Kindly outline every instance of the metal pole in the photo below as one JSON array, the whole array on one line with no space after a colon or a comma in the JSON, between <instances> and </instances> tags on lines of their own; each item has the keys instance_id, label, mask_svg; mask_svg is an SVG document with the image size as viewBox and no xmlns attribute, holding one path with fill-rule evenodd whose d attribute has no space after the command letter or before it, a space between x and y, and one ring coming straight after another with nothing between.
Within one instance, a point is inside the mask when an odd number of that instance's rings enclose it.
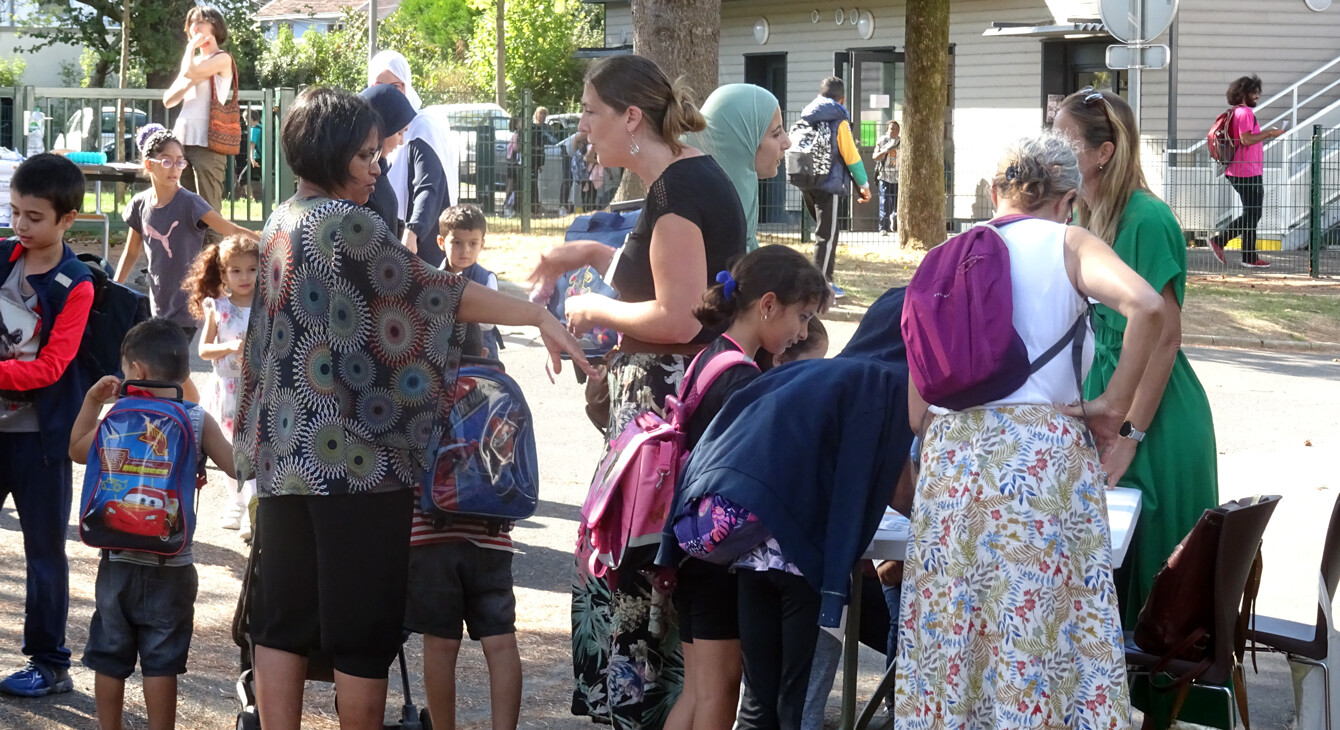
<instances>
[{"instance_id":1,"label":"metal pole","mask_svg":"<svg viewBox=\"0 0 1340 730\"><path fill-rule=\"evenodd\" d=\"M378 15L378 0L369 0L368 7L368 47L369 61L378 52L377 37Z\"/></svg>"},{"instance_id":2,"label":"metal pole","mask_svg":"<svg viewBox=\"0 0 1340 730\"><path fill-rule=\"evenodd\" d=\"M531 226L532 201L531 196L531 179L536 173L532 151L533 105L531 90L526 88L523 92L522 110L522 121L518 133L523 135L520 146L522 162L517 193L521 232L529 234Z\"/></svg>"},{"instance_id":3,"label":"metal pole","mask_svg":"<svg viewBox=\"0 0 1340 730\"><path fill-rule=\"evenodd\" d=\"M1309 240L1310 255L1309 260L1309 273L1312 278L1318 278L1320 274L1320 254L1323 235L1322 226L1322 211L1321 194L1322 172L1321 162L1322 158L1322 125L1314 125L1311 140L1310 181Z\"/></svg>"},{"instance_id":4,"label":"metal pole","mask_svg":"<svg viewBox=\"0 0 1340 730\"><path fill-rule=\"evenodd\" d=\"M505 0L497 0L495 27L495 100L498 106L506 108L506 101L507 93L505 71Z\"/></svg>"},{"instance_id":5,"label":"metal pole","mask_svg":"<svg viewBox=\"0 0 1340 730\"><path fill-rule=\"evenodd\" d=\"M1131 70L1129 88L1130 103L1137 128L1141 127L1141 65L1144 61L1143 47L1135 50L1136 58L1136 64ZM1137 42L1132 45L1142 46L1151 39L1145 38L1143 21L1144 11L1144 0L1136 0L1133 4L1135 27L1138 35Z\"/></svg>"}]
</instances>

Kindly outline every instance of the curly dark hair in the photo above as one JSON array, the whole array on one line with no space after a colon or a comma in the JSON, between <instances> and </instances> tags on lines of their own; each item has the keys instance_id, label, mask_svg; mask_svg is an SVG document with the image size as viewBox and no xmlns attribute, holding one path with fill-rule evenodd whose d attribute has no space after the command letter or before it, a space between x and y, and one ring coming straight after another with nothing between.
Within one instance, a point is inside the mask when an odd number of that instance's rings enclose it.
<instances>
[{"instance_id":1,"label":"curly dark hair","mask_svg":"<svg viewBox=\"0 0 1340 730\"><path fill-rule=\"evenodd\" d=\"M1262 89L1262 82L1258 75L1253 74L1249 76L1242 76L1232 82L1226 92L1226 98L1229 104L1235 106L1247 104L1250 96L1254 93L1260 93Z\"/></svg>"}]
</instances>

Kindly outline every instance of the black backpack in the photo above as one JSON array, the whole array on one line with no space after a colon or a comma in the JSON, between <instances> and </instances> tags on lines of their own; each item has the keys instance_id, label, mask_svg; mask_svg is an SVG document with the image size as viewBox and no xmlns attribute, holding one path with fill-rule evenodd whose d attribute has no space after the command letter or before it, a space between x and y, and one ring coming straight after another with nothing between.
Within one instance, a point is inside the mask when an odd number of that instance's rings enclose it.
<instances>
[{"instance_id":1,"label":"black backpack","mask_svg":"<svg viewBox=\"0 0 1340 730\"><path fill-rule=\"evenodd\" d=\"M828 125L823 123L814 126L802 118L792 126L789 132L791 144L785 155L788 182L803 191L818 189L828 177L832 168L832 149L831 132Z\"/></svg>"},{"instance_id":2,"label":"black backpack","mask_svg":"<svg viewBox=\"0 0 1340 730\"><path fill-rule=\"evenodd\" d=\"M114 281L112 264L96 254L82 252L59 267L72 278L86 270L92 275L94 298L84 334L76 357L89 379L88 386L105 375L121 375L121 344L127 332L135 325L150 318L150 308L147 296ZM63 307L64 301L57 301L56 306Z\"/></svg>"}]
</instances>

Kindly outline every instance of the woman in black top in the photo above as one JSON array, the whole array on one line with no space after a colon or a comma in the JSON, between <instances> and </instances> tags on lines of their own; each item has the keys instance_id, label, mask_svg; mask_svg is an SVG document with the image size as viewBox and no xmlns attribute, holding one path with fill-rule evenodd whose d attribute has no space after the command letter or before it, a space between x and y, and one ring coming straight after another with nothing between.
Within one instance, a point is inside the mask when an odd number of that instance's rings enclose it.
<instances>
[{"instance_id":1,"label":"woman in black top","mask_svg":"<svg viewBox=\"0 0 1340 730\"><path fill-rule=\"evenodd\" d=\"M720 333L704 329L692 313L717 273L727 268L727 261L745 252L746 224L737 193L726 174L711 158L679 141L684 133L704 130L706 123L683 88L670 82L652 61L635 55L608 58L592 68L585 85L579 131L588 135L600 165L630 169L648 185L647 201L635 229L618 253L597 241L574 241L549 249L530 277L539 290L551 290L560 274L587 264L602 272L619 293L619 300L590 294L569 298L564 306L573 332L603 326L621 332L621 345L609 359L610 415L608 438L614 438L638 411L661 408L682 377L687 356ZM642 571L652 568L655 545L630 550L618 572L617 588L579 568L573 590L574 714L609 718L618 728L664 725L682 679L682 662L668 594L654 587Z\"/></svg>"},{"instance_id":2,"label":"woman in black top","mask_svg":"<svg viewBox=\"0 0 1340 730\"><path fill-rule=\"evenodd\" d=\"M383 140L381 156L378 161L380 172L373 192L365 206L377 212L397 239L402 235L403 223L398 214L398 204L394 188L387 174L389 167L388 157L403 143L404 133L416 115L414 108L404 94L389 84L375 84L366 88L360 95L377 111Z\"/></svg>"}]
</instances>

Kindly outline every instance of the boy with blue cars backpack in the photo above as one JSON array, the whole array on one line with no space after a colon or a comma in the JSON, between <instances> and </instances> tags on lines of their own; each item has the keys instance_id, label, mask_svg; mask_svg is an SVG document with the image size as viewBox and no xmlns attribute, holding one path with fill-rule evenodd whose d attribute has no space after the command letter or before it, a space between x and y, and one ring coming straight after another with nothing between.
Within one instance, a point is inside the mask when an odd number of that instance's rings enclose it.
<instances>
[{"instance_id":1,"label":"boy with blue cars backpack","mask_svg":"<svg viewBox=\"0 0 1340 730\"><path fill-rule=\"evenodd\" d=\"M206 455L229 477L235 477L232 448L218 424L199 405L181 401L181 385L189 376L189 344L180 326L159 317L132 327L122 345L122 369L128 380L106 375L88 390L74 425L68 454L75 462L88 463L80 511L80 534L85 544L103 549L95 586L95 606L82 663L96 673L94 688L99 721L103 727L120 727L124 684L139 660L150 727L174 727L178 675L184 673L193 629L193 614L198 582L191 554L199 464ZM115 402L111 410L100 420L102 405Z\"/></svg>"}]
</instances>

